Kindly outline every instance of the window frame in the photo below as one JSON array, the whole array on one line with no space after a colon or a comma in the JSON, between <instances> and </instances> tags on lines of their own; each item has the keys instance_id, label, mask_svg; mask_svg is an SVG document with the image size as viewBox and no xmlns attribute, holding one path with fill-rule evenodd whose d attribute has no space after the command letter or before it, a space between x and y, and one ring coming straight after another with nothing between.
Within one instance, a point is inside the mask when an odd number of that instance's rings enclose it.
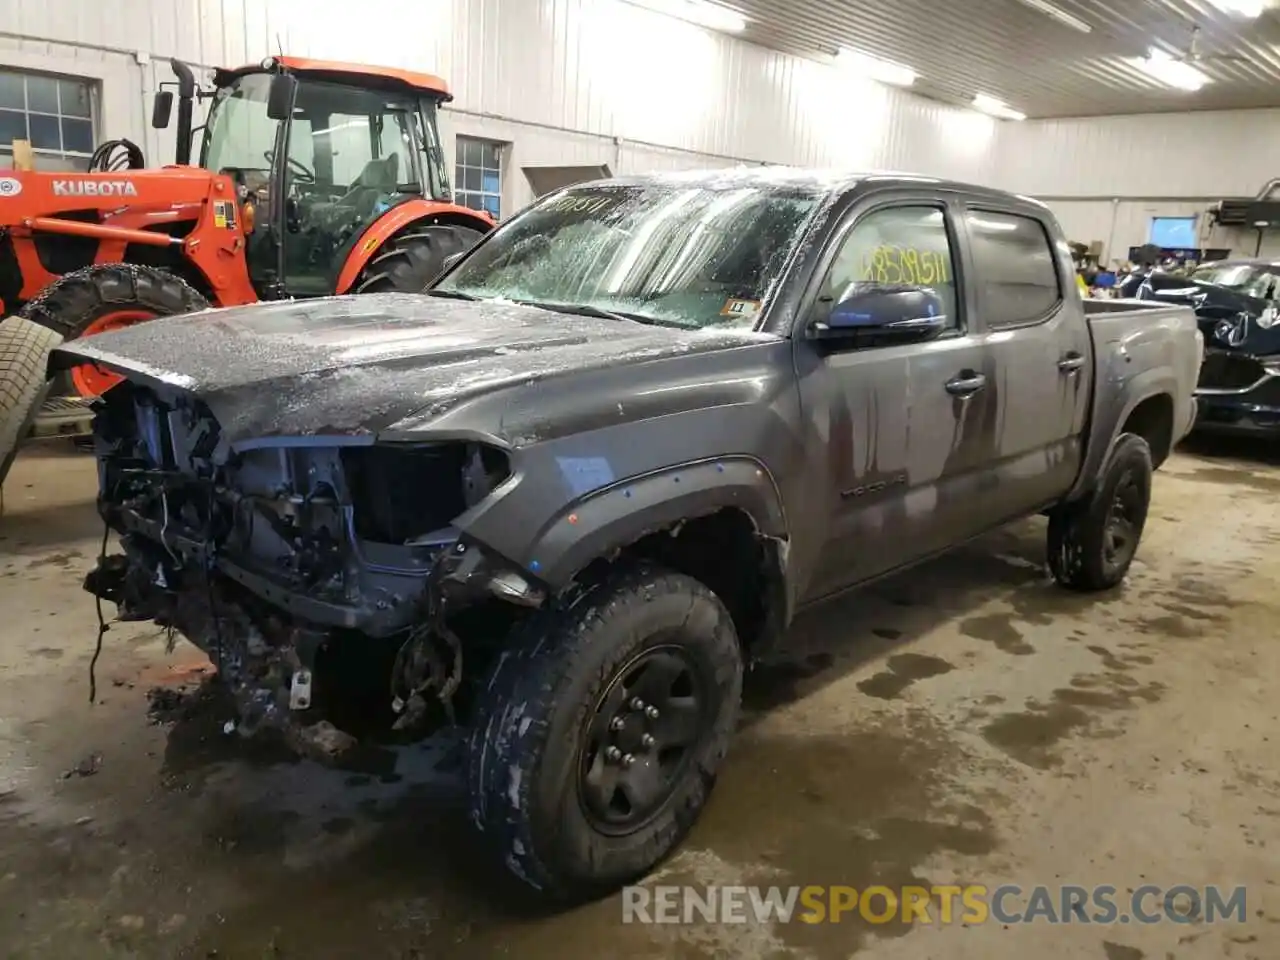
<instances>
[{"instance_id":1,"label":"window frame","mask_svg":"<svg viewBox=\"0 0 1280 960\"><path fill-rule=\"evenodd\" d=\"M504 170L506 159L504 155L508 143L488 138L459 134L454 137L453 194L455 203L491 215L495 221L500 221L503 207L503 189ZM465 148L470 145L492 148L495 166L491 167L485 166L483 156L478 166L465 161ZM478 191L467 188L465 175L468 170L479 171L481 178L482 187ZM483 190L483 180L487 173L497 174L497 190ZM481 204L477 207L467 201L473 197ZM485 200L493 200L493 209L486 205Z\"/></svg>"},{"instance_id":2,"label":"window frame","mask_svg":"<svg viewBox=\"0 0 1280 960\"><path fill-rule=\"evenodd\" d=\"M811 331L814 307L833 266L851 233L869 217L889 209L908 208L926 208L942 212L950 256L955 297L956 322L935 339L942 340L965 337L972 334L967 296L966 270L967 266L962 235L957 220L953 199L947 195L903 193L857 198L828 237L818 261L811 273L794 319L793 335L801 339L813 339ZM901 345L874 344L857 348L859 352L870 349L882 349Z\"/></svg>"},{"instance_id":3,"label":"window frame","mask_svg":"<svg viewBox=\"0 0 1280 960\"><path fill-rule=\"evenodd\" d=\"M97 145L101 96L101 83L97 78L27 68L19 66L0 63L0 72L21 78L23 86L23 107L19 110L9 107L0 107L5 111L22 114L27 124L27 138L30 143L30 119L34 116L57 120L59 128L59 148L38 147L33 142L31 148L34 156L57 160L72 165L73 172L86 172ZM32 78L50 80L58 85L57 113L31 109L29 83ZM86 151L68 150L63 147L63 121L89 122L90 149ZM61 86L65 83L82 87L87 95L87 116L68 113L63 109ZM14 162L11 143L0 144L0 156Z\"/></svg>"},{"instance_id":4,"label":"window frame","mask_svg":"<svg viewBox=\"0 0 1280 960\"><path fill-rule=\"evenodd\" d=\"M976 310L981 317L984 330L993 332L1019 329L1041 325L1049 322L1061 311L1067 300L1068 278L1064 277L1060 255L1053 233L1045 219L1031 211L1013 209L996 205L976 203L966 203L963 210L963 222L971 259L976 274L979 270L976 254L977 246L974 234L969 228L969 215L973 214L1009 217L1029 221L1039 228L1050 256L1050 260L1057 285L1057 299L1046 310L1028 319L1015 322L994 322L987 311L982 283L975 284L974 294Z\"/></svg>"}]
</instances>

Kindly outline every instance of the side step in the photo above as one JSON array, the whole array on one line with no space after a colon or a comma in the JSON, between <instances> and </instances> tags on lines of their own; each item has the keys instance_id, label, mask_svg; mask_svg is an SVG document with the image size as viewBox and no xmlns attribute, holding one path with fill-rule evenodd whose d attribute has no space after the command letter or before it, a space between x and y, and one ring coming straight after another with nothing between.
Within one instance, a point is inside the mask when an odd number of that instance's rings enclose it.
<instances>
[{"instance_id":1,"label":"side step","mask_svg":"<svg viewBox=\"0 0 1280 960\"><path fill-rule=\"evenodd\" d=\"M74 396L48 397L37 415L27 436L29 440L57 438L72 438L92 435L93 411L89 408L94 399Z\"/></svg>"}]
</instances>

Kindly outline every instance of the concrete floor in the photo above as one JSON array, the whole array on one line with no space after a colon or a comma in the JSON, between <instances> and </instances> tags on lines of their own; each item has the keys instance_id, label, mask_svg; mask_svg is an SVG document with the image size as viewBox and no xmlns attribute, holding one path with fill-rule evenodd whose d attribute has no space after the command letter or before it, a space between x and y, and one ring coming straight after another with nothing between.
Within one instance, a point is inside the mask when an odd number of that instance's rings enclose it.
<instances>
[{"instance_id":1,"label":"concrete floor","mask_svg":"<svg viewBox=\"0 0 1280 960\"><path fill-rule=\"evenodd\" d=\"M167 656L163 638L125 624L109 631L98 670L100 703L89 705L86 674L97 620L79 581L99 550L91 460L61 447L33 451L20 458L7 484L0 528L0 953L7 957L434 958L799 957L1158 960L1280 958L1280 644L1276 636L1280 571L1280 468L1256 446L1215 443L1179 453L1158 475L1151 521L1129 582L1113 596L1083 598L1058 591L1041 575L1043 523L1029 522L824 610L798 627L796 660L758 672L749 679L747 720L702 822L658 882L797 884L1019 883L1248 885L1246 924L870 927L862 923L695 926L623 926L619 898L557 916L543 914L480 858L430 752L408 750L364 772L326 770L222 737L211 709L160 726L147 721L146 691L198 677L202 658L184 643Z\"/></svg>"}]
</instances>

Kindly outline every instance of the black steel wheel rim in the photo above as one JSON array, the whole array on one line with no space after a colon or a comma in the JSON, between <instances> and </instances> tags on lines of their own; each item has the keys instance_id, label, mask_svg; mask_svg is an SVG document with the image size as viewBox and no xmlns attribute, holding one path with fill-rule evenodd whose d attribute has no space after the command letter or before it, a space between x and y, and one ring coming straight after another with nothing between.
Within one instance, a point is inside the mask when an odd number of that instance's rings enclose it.
<instances>
[{"instance_id":1,"label":"black steel wheel rim","mask_svg":"<svg viewBox=\"0 0 1280 960\"><path fill-rule=\"evenodd\" d=\"M1128 468L1120 477L1114 489L1103 533L1103 549L1105 562L1113 568L1127 561L1136 550L1141 530L1141 514L1143 500L1138 478L1134 470Z\"/></svg>"},{"instance_id":2,"label":"black steel wheel rim","mask_svg":"<svg viewBox=\"0 0 1280 960\"><path fill-rule=\"evenodd\" d=\"M712 715L712 688L705 669L682 645L664 644L646 649L617 670L587 720L587 729L579 759L578 793L584 815L595 829L609 835L626 835L642 828L660 813L681 781L710 730Z\"/></svg>"}]
</instances>

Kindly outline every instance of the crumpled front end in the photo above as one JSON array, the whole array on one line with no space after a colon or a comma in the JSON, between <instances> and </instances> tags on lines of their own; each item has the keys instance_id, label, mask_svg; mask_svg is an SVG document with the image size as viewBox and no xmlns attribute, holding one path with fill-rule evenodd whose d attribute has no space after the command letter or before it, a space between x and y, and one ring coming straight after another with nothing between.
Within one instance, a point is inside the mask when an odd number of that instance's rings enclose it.
<instances>
[{"instance_id":1,"label":"crumpled front end","mask_svg":"<svg viewBox=\"0 0 1280 960\"><path fill-rule=\"evenodd\" d=\"M541 592L513 567L466 536L457 521L506 481L511 471L505 450L470 440L381 444L369 436L279 438L233 448L201 399L187 392L127 382L109 392L94 424L100 476L99 510L107 524L120 535L120 552L104 558L85 581L89 592L117 604L121 619L149 620L174 629L207 653L238 705L226 726L247 735L264 728L282 730L299 746L331 754L350 744L329 722L333 707L349 690L353 664L362 664L399 716L398 726L418 727L435 717L450 719L462 678L463 644L456 621L490 601L514 611L541 603Z\"/></svg>"}]
</instances>

